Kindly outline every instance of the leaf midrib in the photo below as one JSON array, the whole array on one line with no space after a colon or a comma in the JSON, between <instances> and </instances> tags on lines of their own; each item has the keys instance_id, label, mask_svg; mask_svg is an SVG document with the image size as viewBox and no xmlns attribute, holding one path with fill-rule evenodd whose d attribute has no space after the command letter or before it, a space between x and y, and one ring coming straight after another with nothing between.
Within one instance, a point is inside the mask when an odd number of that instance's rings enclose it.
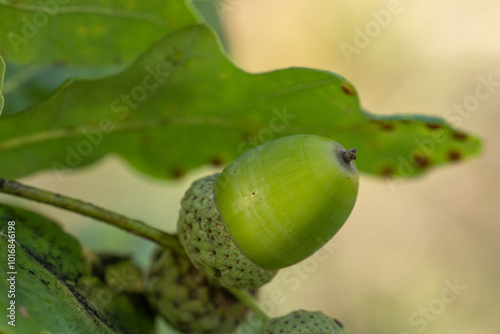
<instances>
[{"instance_id":1,"label":"leaf midrib","mask_svg":"<svg viewBox=\"0 0 500 334\"><path fill-rule=\"evenodd\" d=\"M179 118L180 117L165 117L153 120L131 121L123 121L114 123L115 128L111 133L123 132L137 130L148 129L171 125L181 125L198 126L213 125L227 128L248 127L250 123L246 120L238 119L229 119L223 116L229 114L234 115L256 105L276 99L291 94L316 88L334 82L337 78L329 78L322 80L316 81L304 84L295 85L276 90L271 93L254 98L246 100L220 111L218 117L204 117L200 116ZM99 126L96 124L90 124L58 129L53 129L11 139L0 143L0 151L15 149L22 146L41 142L81 135L85 131L90 131ZM252 122L253 127L261 127L266 126L261 122Z\"/></svg>"}]
</instances>

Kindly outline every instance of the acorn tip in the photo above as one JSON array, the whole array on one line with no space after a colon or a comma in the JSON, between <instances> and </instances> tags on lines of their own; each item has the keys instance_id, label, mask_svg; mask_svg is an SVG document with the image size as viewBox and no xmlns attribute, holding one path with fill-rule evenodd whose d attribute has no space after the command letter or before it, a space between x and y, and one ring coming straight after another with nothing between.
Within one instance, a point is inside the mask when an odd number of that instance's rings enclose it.
<instances>
[{"instance_id":1,"label":"acorn tip","mask_svg":"<svg viewBox=\"0 0 500 334\"><path fill-rule=\"evenodd\" d=\"M355 146L353 149L345 151L342 155L346 163L350 163L352 160L356 160L357 156L356 155L357 150Z\"/></svg>"}]
</instances>

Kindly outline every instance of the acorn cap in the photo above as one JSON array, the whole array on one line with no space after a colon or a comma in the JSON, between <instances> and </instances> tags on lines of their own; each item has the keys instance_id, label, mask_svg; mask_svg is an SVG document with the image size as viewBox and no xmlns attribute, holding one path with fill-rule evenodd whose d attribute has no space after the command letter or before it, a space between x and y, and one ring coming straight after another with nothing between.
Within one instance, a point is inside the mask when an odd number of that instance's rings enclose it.
<instances>
[{"instance_id":1,"label":"acorn cap","mask_svg":"<svg viewBox=\"0 0 500 334\"><path fill-rule=\"evenodd\" d=\"M188 190L181 201L181 208L177 227L180 241L195 267L203 271L215 282L227 288L248 289L255 289L270 281L277 271L264 269L250 261L238 248L234 243L227 232L225 227L221 220L214 198L214 188L218 173L195 181Z\"/></svg>"},{"instance_id":2,"label":"acorn cap","mask_svg":"<svg viewBox=\"0 0 500 334\"><path fill-rule=\"evenodd\" d=\"M258 334L281 334L285 333L306 334L347 334L342 324L338 320L331 318L319 311L311 312L312 311L296 310L282 317L274 318L267 321L261 329Z\"/></svg>"},{"instance_id":3,"label":"acorn cap","mask_svg":"<svg viewBox=\"0 0 500 334\"><path fill-rule=\"evenodd\" d=\"M312 254L327 242L341 227L352 211L358 192L359 175L354 162L356 150L346 150L343 146L328 138L314 135L295 135L278 139L264 144L245 153L228 165L217 179L215 190L215 198L222 221L235 244L251 261L263 268L273 270L289 266L299 262Z\"/></svg>"},{"instance_id":4,"label":"acorn cap","mask_svg":"<svg viewBox=\"0 0 500 334\"><path fill-rule=\"evenodd\" d=\"M225 289L219 286L213 285L205 274L194 267L186 255L177 253L169 249L157 248L153 256L146 285L146 296L152 307L159 314L174 328L184 333L195 333L212 334L228 333L234 330L245 318L248 308Z\"/></svg>"}]
</instances>

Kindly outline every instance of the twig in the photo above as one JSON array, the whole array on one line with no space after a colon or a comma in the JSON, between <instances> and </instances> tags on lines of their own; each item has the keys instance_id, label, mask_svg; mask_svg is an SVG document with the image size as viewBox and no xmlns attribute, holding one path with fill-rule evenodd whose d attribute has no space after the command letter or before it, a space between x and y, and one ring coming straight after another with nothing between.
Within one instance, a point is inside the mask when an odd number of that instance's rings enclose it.
<instances>
[{"instance_id":1,"label":"twig","mask_svg":"<svg viewBox=\"0 0 500 334\"><path fill-rule=\"evenodd\" d=\"M251 295L249 291L245 290L233 289L229 289L230 292L242 302L251 309L253 313L264 322L270 319L270 317L260 306L257 302L255 298Z\"/></svg>"},{"instance_id":2,"label":"twig","mask_svg":"<svg viewBox=\"0 0 500 334\"><path fill-rule=\"evenodd\" d=\"M0 178L0 192L1 192L51 205L63 209L81 214L110 224L127 231L155 242L162 246L177 250L183 252L182 245L181 247L176 236L162 231L148 225L138 220L132 219L100 207L93 204L69 197L22 184L16 181Z\"/></svg>"}]
</instances>

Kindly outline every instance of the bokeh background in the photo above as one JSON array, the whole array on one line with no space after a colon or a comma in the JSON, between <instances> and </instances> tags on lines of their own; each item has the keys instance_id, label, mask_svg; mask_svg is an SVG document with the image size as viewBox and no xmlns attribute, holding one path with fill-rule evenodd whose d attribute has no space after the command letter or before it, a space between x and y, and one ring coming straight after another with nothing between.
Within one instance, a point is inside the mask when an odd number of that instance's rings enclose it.
<instances>
[{"instance_id":1,"label":"bokeh background","mask_svg":"<svg viewBox=\"0 0 500 334\"><path fill-rule=\"evenodd\" d=\"M500 3L492 0L393 1L375 0L360 2L346 2L319 0L222 0L218 4L207 2L218 13L228 53L236 65L249 72L259 72L294 66L318 68L338 73L352 82L358 91L363 107L376 114L423 114L445 117L446 111L475 93L480 78L490 78L496 85L490 97L481 101L475 110L460 117L459 128L480 136L484 141L483 153L477 159L434 169L422 177L394 182L362 175L357 204L349 220L322 252L320 256L284 270L260 292L263 305L275 317L297 309L320 310L341 320L352 334L412 334L416 333L463 334L496 334L500 332L500 133ZM86 169L75 171L61 182L51 171L21 179L25 183L59 192L95 203L145 221L154 226L174 233L180 199L192 180L217 170L208 167L195 171L179 181L160 181L141 174L116 157L111 156ZM66 212L2 195L0 201L34 209L58 220L87 247L96 250L129 253L145 268L154 244L94 221ZM374 30L367 44L347 58L340 45L355 45L357 31L377 26L375 17L391 9L396 13L384 17L384 26ZM455 294L444 290L451 284L459 285Z\"/></svg>"}]
</instances>

